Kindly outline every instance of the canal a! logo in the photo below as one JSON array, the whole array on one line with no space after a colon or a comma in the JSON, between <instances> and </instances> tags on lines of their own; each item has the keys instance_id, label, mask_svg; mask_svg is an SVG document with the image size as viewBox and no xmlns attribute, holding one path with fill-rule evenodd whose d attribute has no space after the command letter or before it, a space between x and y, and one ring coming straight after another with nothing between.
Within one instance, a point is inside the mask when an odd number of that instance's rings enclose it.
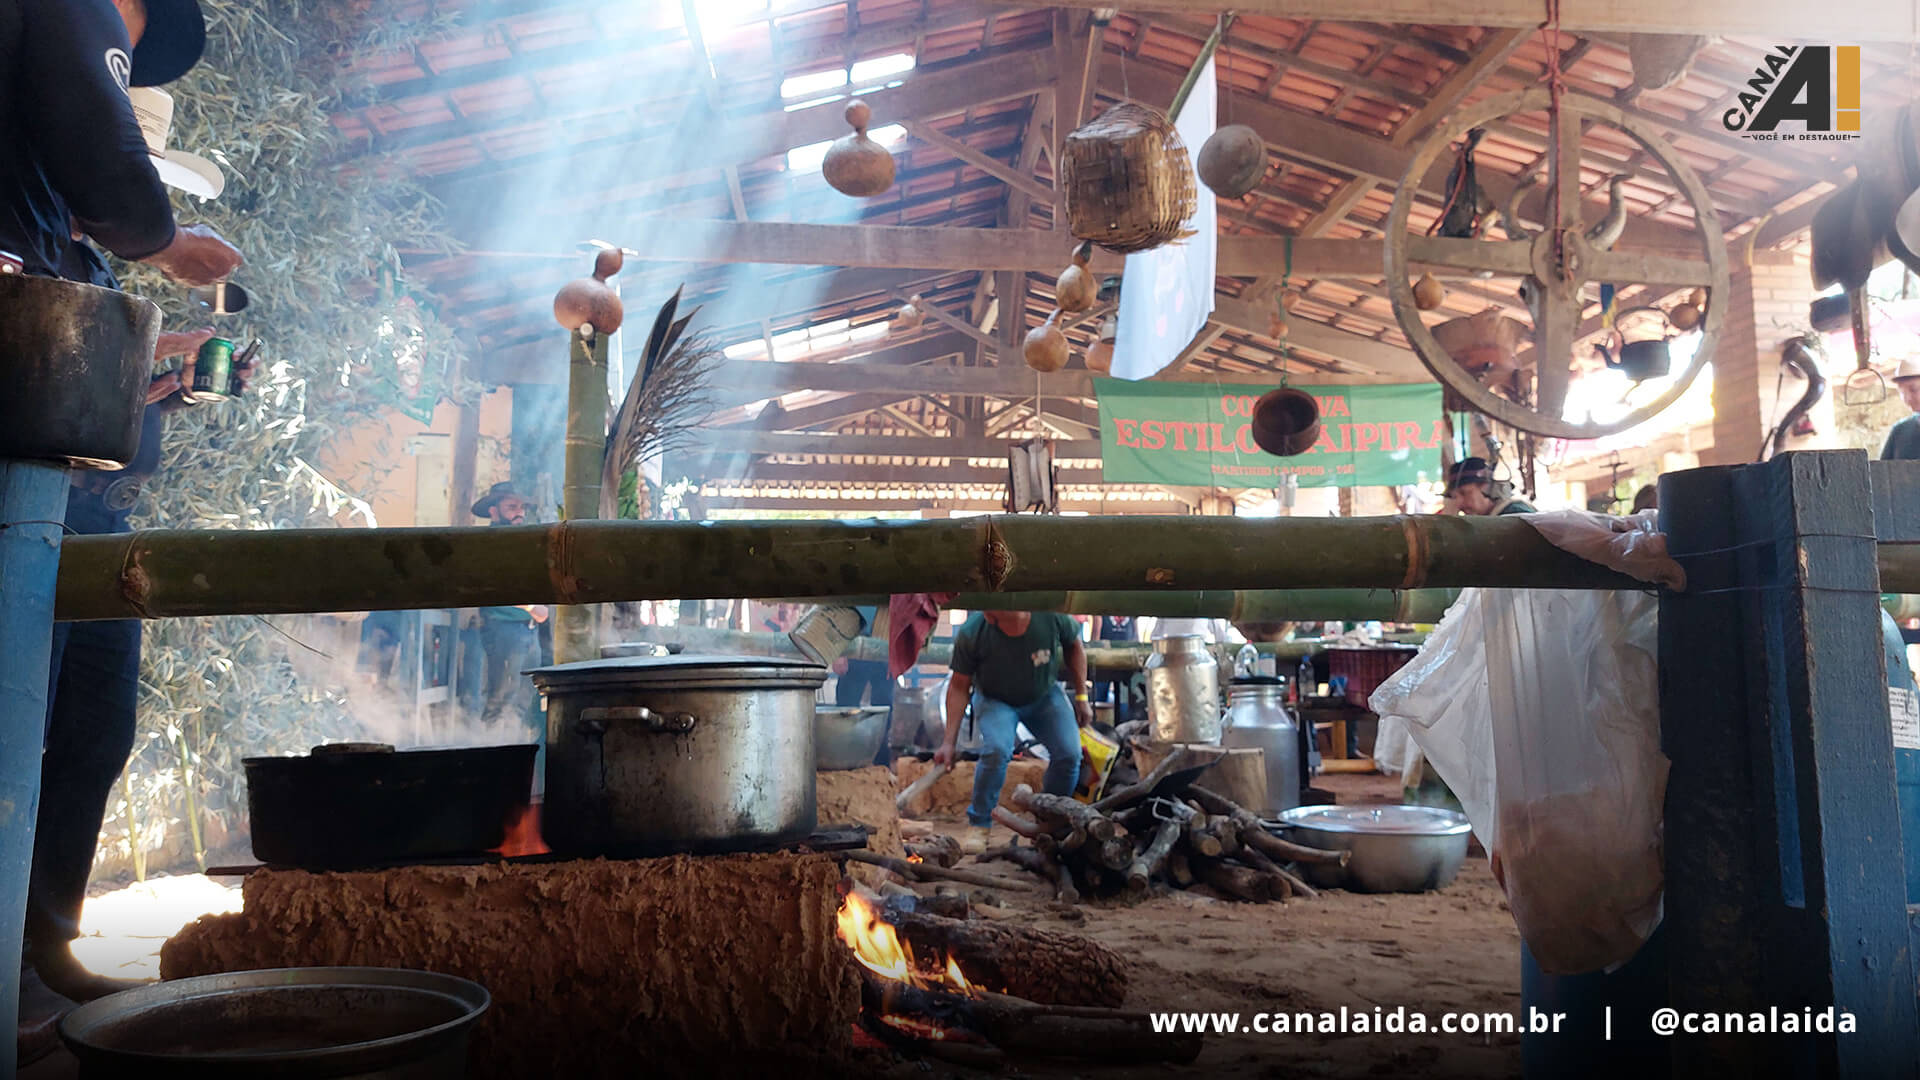
<instances>
[{"instance_id":1,"label":"canal a! logo","mask_svg":"<svg viewBox=\"0 0 1920 1080\"><path fill-rule=\"evenodd\" d=\"M1724 114L1721 121L1727 130L1757 141L1804 141L1859 139L1861 107L1860 46L1782 45L1765 55L1733 105Z\"/></svg>"}]
</instances>

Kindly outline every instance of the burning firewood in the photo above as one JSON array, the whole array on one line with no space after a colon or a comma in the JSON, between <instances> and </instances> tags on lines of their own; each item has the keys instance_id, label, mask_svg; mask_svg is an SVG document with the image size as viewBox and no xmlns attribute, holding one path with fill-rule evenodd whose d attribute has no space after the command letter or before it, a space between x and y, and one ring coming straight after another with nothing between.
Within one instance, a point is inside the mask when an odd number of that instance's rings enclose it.
<instances>
[{"instance_id":1,"label":"burning firewood","mask_svg":"<svg viewBox=\"0 0 1920 1080\"><path fill-rule=\"evenodd\" d=\"M903 860L859 850L849 850L837 854L849 860L882 867L908 879L953 881L988 888L1004 888L1019 891L1032 891L1032 887L1023 882L959 869L951 869Z\"/></svg>"},{"instance_id":2,"label":"burning firewood","mask_svg":"<svg viewBox=\"0 0 1920 1080\"><path fill-rule=\"evenodd\" d=\"M944 868L951 868L959 862L963 854L958 840L950 835L936 834L920 840L907 841L905 845L909 861L927 863Z\"/></svg>"}]
</instances>

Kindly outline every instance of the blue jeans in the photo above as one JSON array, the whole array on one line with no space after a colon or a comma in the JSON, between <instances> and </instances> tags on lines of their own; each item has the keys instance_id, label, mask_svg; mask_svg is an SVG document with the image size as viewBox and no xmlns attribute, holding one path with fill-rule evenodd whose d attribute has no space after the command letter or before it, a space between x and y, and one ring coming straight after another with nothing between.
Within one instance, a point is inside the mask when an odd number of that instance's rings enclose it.
<instances>
[{"instance_id":1,"label":"blue jeans","mask_svg":"<svg viewBox=\"0 0 1920 1080\"><path fill-rule=\"evenodd\" d=\"M1076 787L1081 755L1077 719L1064 691L1057 685L1050 692L1030 704L1018 707L985 697L976 691L972 697L972 708L982 741L967 818L970 824L983 827L991 824L991 812L999 801L1016 737L1016 723L1024 723L1046 748L1050 758L1043 783L1045 793L1070 796Z\"/></svg>"}]
</instances>

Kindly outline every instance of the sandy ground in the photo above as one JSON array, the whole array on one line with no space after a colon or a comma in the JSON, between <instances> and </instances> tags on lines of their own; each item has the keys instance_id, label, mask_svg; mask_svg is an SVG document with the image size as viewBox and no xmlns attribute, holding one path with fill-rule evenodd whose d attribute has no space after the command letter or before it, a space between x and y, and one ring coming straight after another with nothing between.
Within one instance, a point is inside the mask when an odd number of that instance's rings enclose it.
<instances>
[{"instance_id":1,"label":"sandy ground","mask_svg":"<svg viewBox=\"0 0 1920 1080\"><path fill-rule=\"evenodd\" d=\"M1483 856L1476 850L1454 883L1435 894L1377 896L1325 890L1317 900L1261 905L1212 900L1198 893L1174 892L1136 904L1086 904L1084 920L1063 918L1034 903L1020 902L1002 917L1030 919L1035 926L1083 934L1114 948L1135 961L1126 1008L1237 1013L1249 1024L1254 1013L1395 1010L1426 1013L1436 1022L1443 1011L1513 1012L1519 1009L1519 937ZM1223 1077L1519 1077L1519 1036L1379 1034L1321 1035L1209 1035L1201 1058L1189 1066L1077 1067L1022 1065L1026 1075L1046 1078ZM1398 801L1398 782L1384 777L1347 775L1316 778L1344 803ZM933 1071L963 1076L987 1075L942 1065Z\"/></svg>"},{"instance_id":2,"label":"sandy ground","mask_svg":"<svg viewBox=\"0 0 1920 1080\"><path fill-rule=\"evenodd\" d=\"M1327 891L1318 900L1259 905L1213 900L1198 892L1174 892L1134 904L1119 902L1084 904L1082 918L1065 917L1036 902L1017 900L995 917L1090 936L1129 957L1134 964L1126 1008L1234 1013L1250 1024L1254 1013L1390 1012L1400 1007L1437 1018L1443 1010L1509 1013L1519 1009L1519 938L1483 857L1476 850L1455 882L1436 894L1375 896ZM866 1055L848 1074L895 1078L1012 1076L1051 1080L1082 1078L1246 1077L1518 1077L1518 1036L1382 1034L1208 1035L1202 1056L1191 1065L1107 1066L1022 1062L1016 1070L992 1074L941 1063ZM159 879L94 896L88 903L77 954L95 971L126 978L157 975L157 950L167 936L200 914L238 909L239 890L202 876ZM1397 782L1378 776L1331 776L1318 779L1344 803L1398 801ZM24 1074L33 1080L71 1076L71 1059L62 1054Z\"/></svg>"}]
</instances>

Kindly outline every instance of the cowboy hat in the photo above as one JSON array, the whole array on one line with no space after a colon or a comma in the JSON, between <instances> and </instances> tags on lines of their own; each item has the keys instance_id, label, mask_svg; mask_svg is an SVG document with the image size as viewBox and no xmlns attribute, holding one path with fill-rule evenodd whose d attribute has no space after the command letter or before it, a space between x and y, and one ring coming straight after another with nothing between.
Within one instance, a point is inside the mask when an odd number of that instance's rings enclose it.
<instances>
[{"instance_id":1,"label":"cowboy hat","mask_svg":"<svg viewBox=\"0 0 1920 1080\"><path fill-rule=\"evenodd\" d=\"M524 498L515 489L511 482L500 482L492 485L487 494L473 504L471 510L475 517L489 517L491 509L507 496Z\"/></svg>"},{"instance_id":2,"label":"cowboy hat","mask_svg":"<svg viewBox=\"0 0 1920 1080\"><path fill-rule=\"evenodd\" d=\"M173 81L186 73L198 62L204 50L206 38L205 20L197 0L145 0L147 23L139 43L133 49L129 82L132 87L152 87Z\"/></svg>"},{"instance_id":3,"label":"cowboy hat","mask_svg":"<svg viewBox=\"0 0 1920 1080\"><path fill-rule=\"evenodd\" d=\"M1475 456L1466 458L1454 464L1449 470L1445 494L1451 495L1461 486L1469 484L1490 484L1493 479L1492 468L1484 458Z\"/></svg>"},{"instance_id":4,"label":"cowboy hat","mask_svg":"<svg viewBox=\"0 0 1920 1080\"><path fill-rule=\"evenodd\" d=\"M224 176L216 165L197 155L167 148L173 112L172 96L157 88L136 86L129 89L128 95L148 147L150 159L163 183L204 199L214 199L224 190Z\"/></svg>"},{"instance_id":5,"label":"cowboy hat","mask_svg":"<svg viewBox=\"0 0 1920 1080\"><path fill-rule=\"evenodd\" d=\"M1909 355L1901 360L1893 376L1893 381L1898 382L1911 378L1920 378L1920 355Z\"/></svg>"}]
</instances>

